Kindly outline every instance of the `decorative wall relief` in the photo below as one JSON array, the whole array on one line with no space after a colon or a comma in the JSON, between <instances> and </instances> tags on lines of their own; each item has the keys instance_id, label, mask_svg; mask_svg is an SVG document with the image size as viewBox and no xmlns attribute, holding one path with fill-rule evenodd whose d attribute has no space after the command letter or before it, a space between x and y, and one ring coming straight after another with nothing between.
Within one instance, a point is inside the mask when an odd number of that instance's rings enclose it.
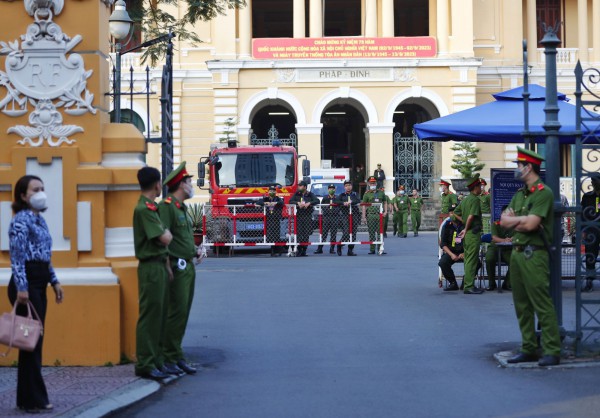
<instances>
[{"instance_id":1,"label":"decorative wall relief","mask_svg":"<svg viewBox=\"0 0 600 418\"><path fill-rule=\"evenodd\" d=\"M416 70L413 68L396 68L394 72L394 79L395 81L404 82L412 82L417 81Z\"/></svg>"},{"instance_id":2,"label":"decorative wall relief","mask_svg":"<svg viewBox=\"0 0 600 418\"><path fill-rule=\"evenodd\" d=\"M76 141L68 138L73 134L83 132L83 128L76 125L63 125L63 117L59 109L72 116L79 116L89 112L96 115L96 110L92 104L94 95L87 90L87 80L92 74L92 70L86 71L82 57L74 53L68 53L83 39L79 34L71 38L63 33L59 25L52 21L54 14L60 14L64 5L64 0L25 0L24 5L27 12L34 17L34 22L28 26L26 34L20 36L20 40L9 42L0 41L0 54L7 55L5 66L6 72L0 71L0 86L5 88L7 93L0 101L0 111L9 117L18 117L29 113L29 125L16 125L8 129L7 133L13 133L22 137L18 144L39 147L46 141L54 148L64 143L71 144Z\"/></svg>"}]
</instances>

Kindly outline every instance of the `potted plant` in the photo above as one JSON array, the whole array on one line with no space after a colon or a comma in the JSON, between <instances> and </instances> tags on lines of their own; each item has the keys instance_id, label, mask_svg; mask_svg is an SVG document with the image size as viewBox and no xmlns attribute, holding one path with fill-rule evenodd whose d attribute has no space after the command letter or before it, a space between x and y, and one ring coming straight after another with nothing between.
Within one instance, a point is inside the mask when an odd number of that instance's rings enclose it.
<instances>
[{"instance_id":1,"label":"potted plant","mask_svg":"<svg viewBox=\"0 0 600 418\"><path fill-rule=\"evenodd\" d=\"M188 206L187 211L188 217L192 226L193 233L196 246L197 245L201 245L203 238L203 205L200 203L193 203Z\"/></svg>"}]
</instances>

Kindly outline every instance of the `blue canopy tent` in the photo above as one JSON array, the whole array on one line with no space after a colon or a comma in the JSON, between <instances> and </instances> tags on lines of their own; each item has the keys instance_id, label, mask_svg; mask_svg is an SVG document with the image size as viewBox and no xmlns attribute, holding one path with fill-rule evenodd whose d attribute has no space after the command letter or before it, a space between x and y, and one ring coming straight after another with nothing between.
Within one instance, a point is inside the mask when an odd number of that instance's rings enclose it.
<instances>
[{"instance_id":1,"label":"blue canopy tent","mask_svg":"<svg viewBox=\"0 0 600 418\"><path fill-rule=\"evenodd\" d=\"M451 140L458 141L512 143L522 143L526 140L523 136L524 126L524 111L523 86L493 95L495 101L442 117L414 125L414 129L418 138L422 140L445 141ZM536 84L529 84L529 131L535 133L534 141L538 143L545 143L545 134L542 126L545 120L544 108L546 91L544 87ZM576 113L576 106L569 103L565 94L557 93L559 111L558 116L561 125L560 132L571 133L575 131ZM576 139L572 133L558 137L561 144L574 144ZM600 138L600 124L590 125L584 128L584 133L597 132ZM586 111L582 116L589 117L596 114Z\"/></svg>"}]
</instances>

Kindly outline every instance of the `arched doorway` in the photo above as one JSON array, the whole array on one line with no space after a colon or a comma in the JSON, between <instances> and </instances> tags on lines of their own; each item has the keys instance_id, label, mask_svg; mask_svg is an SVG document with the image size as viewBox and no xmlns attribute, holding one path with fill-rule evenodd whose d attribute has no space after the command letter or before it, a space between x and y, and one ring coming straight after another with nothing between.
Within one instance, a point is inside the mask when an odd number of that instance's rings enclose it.
<instances>
[{"instance_id":1,"label":"arched doorway","mask_svg":"<svg viewBox=\"0 0 600 418\"><path fill-rule=\"evenodd\" d=\"M439 145L431 141L422 141L417 138L413 131L414 124L424 122L439 117L439 113L433 104L425 99L408 99L400 104L395 110L393 115L394 129L394 190L397 190L400 185L404 185L407 191L417 189L422 197L432 197L433 193L432 182L435 176L436 163Z\"/></svg>"},{"instance_id":2,"label":"arched doorway","mask_svg":"<svg viewBox=\"0 0 600 418\"><path fill-rule=\"evenodd\" d=\"M252 117L250 140L250 145L270 145L274 139L279 139L281 144L297 147L297 139L295 126L297 122L296 116L291 109L285 104L267 104L261 107L258 107Z\"/></svg>"},{"instance_id":3,"label":"arched doorway","mask_svg":"<svg viewBox=\"0 0 600 418\"><path fill-rule=\"evenodd\" d=\"M366 122L362 112L352 104L348 103L333 103L326 107L321 117L321 122L323 126L321 134L321 160L327 160L331 161L331 166L335 168L348 168L352 169L356 166L360 164L364 166L366 161L366 149L365 132Z\"/></svg>"}]
</instances>

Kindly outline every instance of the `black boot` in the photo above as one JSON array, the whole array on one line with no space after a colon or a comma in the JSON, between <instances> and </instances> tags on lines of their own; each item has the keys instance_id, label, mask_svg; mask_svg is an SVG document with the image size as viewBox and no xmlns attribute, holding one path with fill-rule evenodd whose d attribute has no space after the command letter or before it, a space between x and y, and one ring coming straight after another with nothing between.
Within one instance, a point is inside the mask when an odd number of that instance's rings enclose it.
<instances>
[{"instance_id":1,"label":"black boot","mask_svg":"<svg viewBox=\"0 0 600 418\"><path fill-rule=\"evenodd\" d=\"M393 236L396 236L397 232L397 227L394 227L393 232Z\"/></svg>"},{"instance_id":2,"label":"black boot","mask_svg":"<svg viewBox=\"0 0 600 418\"><path fill-rule=\"evenodd\" d=\"M335 247L336 246L332 245L331 244L329 252L330 254L334 254L335 252Z\"/></svg>"},{"instance_id":3,"label":"black boot","mask_svg":"<svg viewBox=\"0 0 600 418\"><path fill-rule=\"evenodd\" d=\"M337 248L337 254L338 256L342 256L342 245L338 245Z\"/></svg>"},{"instance_id":4,"label":"black boot","mask_svg":"<svg viewBox=\"0 0 600 418\"><path fill-rule=\"evenodd\" d=\"M358 255L353 252L353 248L349 248L347 254L349 256L355 256Z\"/></svg>"},{"instance_id":5,"label":"black boot","mask_svg":"<svg viewBox=\"0 0 600 418\"><path fill-rule=\"evenodd\" d=\"M319 245L315 251L314 250L314 254L322 254L323 252L323 245Z\"/></svg>"},{"instance_id":6,"label":"black boot","mask_svg":"<svg viewBox=\"0 0 600 418\"><path fill-rule=\"evenodd\" d=\"M447 287L442 290L446 291L455 291L459 290L459 287L456 281L452 282L450 282Z\"/></svg>"}]
</instances>

